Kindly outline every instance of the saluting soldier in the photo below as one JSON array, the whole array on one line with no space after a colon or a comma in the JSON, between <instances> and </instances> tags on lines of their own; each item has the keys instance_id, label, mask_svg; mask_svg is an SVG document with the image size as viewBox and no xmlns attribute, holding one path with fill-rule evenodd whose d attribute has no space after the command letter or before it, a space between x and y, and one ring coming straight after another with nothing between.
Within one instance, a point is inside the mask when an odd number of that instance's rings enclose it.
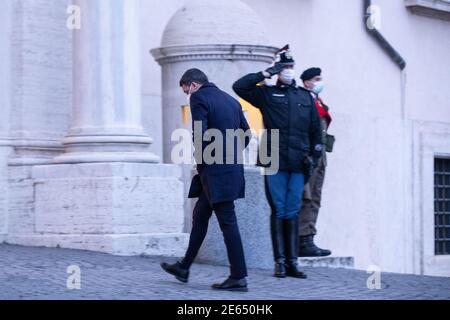
<instances>
[{"instance_id":1,"label":"saluting soldier","mask_svg":"<svg viewBox=\"0 0 450 320\"><path fill-rule=\"evenodd\" d=\"M271 232L275 265L275 277L285 277L306 278L305 274L299 270L297 261L298 257L298 239L299 221L298 217L301 207L301 200L310 167L309 159L314 158L316 164L321 155L322 143L319 115L313 98L308 90L297 86L295 79L295 62L287 45L278 52L276 63L267 70L247 75L236 82L233 87L236 94L253 105L261 111L265 127L267 131L267 149L271 151L271 144L275 143L271 134L272 130L279 130L279 147L276 155L279 159L279 170L265 175L266 195L272 211L271 222ZM278 75L277 84L273 86L263 84L264 80Z\"/></svg>"}]
</instances>

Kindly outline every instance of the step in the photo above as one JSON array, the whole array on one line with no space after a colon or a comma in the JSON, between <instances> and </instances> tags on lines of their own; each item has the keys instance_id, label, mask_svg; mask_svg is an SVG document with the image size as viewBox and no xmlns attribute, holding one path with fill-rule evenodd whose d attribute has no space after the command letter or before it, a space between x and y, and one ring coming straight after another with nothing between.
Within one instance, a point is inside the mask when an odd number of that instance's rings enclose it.
<instances>
[{"instance_id":1,"label":"step","mask_svg":"<svg viewBox=\"0 0 450 320\"><path fill-rule=\"evenodd\" d=\"M329 257L307 257L299 258L299 265L303 267L321 267L336 268L340 268L353 269L355 264L354 261L354 257L343 257L331 256Z\"/></svg>"}]
</instances>

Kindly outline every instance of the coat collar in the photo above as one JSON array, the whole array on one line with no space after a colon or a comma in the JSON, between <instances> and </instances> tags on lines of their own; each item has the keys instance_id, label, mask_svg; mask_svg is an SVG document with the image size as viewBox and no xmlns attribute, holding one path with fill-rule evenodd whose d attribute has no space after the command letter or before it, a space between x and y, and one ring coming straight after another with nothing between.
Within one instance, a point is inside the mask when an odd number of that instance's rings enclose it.
<instances>
[{"instance_id":1,"label":"coat collar","mask_svg":"<svg viewBox=\"0 0 450 320\"><path fill-rule=\"evenodd\" d=\"M217 88L217 87L214 83L208 82L201 86L202 87L198 90L201 90L205 88L209 88L214 87L212 88Z\"/></svg>"},{"instance_id":2,"label":"coat collar","mask_svg":"<svg viewBox=\"0 0 450 320\"><path fill-rule=\"evenodd\" d=\"M288 88L296 88L297 86L297 84L295 80L293 80L293 82L289 85L285 84L280 81L277 81L277 82L276 86L283 89Z\"/></svg>"}]
</instances>

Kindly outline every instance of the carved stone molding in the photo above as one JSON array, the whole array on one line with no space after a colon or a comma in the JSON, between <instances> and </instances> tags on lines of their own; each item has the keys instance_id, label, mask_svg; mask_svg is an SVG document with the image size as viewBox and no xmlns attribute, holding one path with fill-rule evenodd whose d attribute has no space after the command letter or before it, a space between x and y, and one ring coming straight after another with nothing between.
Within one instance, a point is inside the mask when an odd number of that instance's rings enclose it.
<instances>
[{"instance_id":1,"label":"carved stone molding","mask_svg":"<svg viewBox=\"0 0 450 320\"><path fill-rule=\"evenodd\" d=\"M414 13L426 16L450 21L450 0L405 0L406 6Z\"/></svg>"},{"instance_id":2,"label":"carved stone molding","mask_svg":"<svg viewBox=\"0 0 450 320\"><path fill-rule=\"evenodd\" d=\"M273 63L274 55L278 48L269 46L249 45L190 45L188 46L177 46L161 48L157 48L150 51L157 62L161 65L183 61L200 60L244 60L259 61L269 63Z\"/></svg>"}]
</instances>

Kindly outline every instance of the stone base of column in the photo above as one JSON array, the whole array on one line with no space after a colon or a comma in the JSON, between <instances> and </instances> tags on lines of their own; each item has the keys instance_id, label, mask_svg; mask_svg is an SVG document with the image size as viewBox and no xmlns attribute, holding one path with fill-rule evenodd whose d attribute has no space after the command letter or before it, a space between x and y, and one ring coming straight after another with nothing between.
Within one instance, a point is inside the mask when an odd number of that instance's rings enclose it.
<instances>
[{"instance_id":1,"label":"stone base of column","mask_svg":"<svg viewBox=\"0 0 450 320\"><path fill-rule=\"evenodd\" d=\"M182 256L187 246L188 235L183 233L184 219L183 202L184 204L183 185L181 181L181 170L178 166L157 164L123 163L94 163L92 164L54 165L36 166L32 168L32 175L34 198L33 226L32 231L16 229L8 235L7 242L13 244L58 247L98 251L123 255L137 255L141 254L171 256Z\"/></svg>"},{"instance_id":2,"label":"stone base of column","mask_svg":"<svg viewBox=\"0 0 450 320\"><path fill-rule=\"evenodd\" d=\"M57 157L52 161L56 164L69 164L92 163L118 162L141 163L159 163L159 157L150 153L134 152L94 152L96 153L87 152L85 153L68 153Z\"/></svg>"},{"instance_id":3,"label":"stone base of column","mask_svg":"<svg viewBox=\"0 0 450 320\"><path fill-rule=\"evenodd\" d=\"M153 141L151 138L145 135L136 135L141 131L137 130L136 132L123 130L122 136L119 134L113 135L106 131L105 134L91 135L91 132L84 130L87 134L78 136L75 135L66 137L63 141L65 152L57 157L54 158L53 163L58 164L71 164L94 163L119 162L138 163L160 163L160 158L148 150Z\"/></svg>"},{"instance_id":4,"label":"stone base of column","mask_svg":"<svg viewBox=\"0 0 450 320\"><path fill-rule=\"evenodd\" d=\"M52 163L54 158L63 152L63 147L58 139L33 139L29 138L23 139L12 139L10 143L12 150L11 154L7 162L9 166L24 166L43 165Z\"/></svg>"}]
</instances>

